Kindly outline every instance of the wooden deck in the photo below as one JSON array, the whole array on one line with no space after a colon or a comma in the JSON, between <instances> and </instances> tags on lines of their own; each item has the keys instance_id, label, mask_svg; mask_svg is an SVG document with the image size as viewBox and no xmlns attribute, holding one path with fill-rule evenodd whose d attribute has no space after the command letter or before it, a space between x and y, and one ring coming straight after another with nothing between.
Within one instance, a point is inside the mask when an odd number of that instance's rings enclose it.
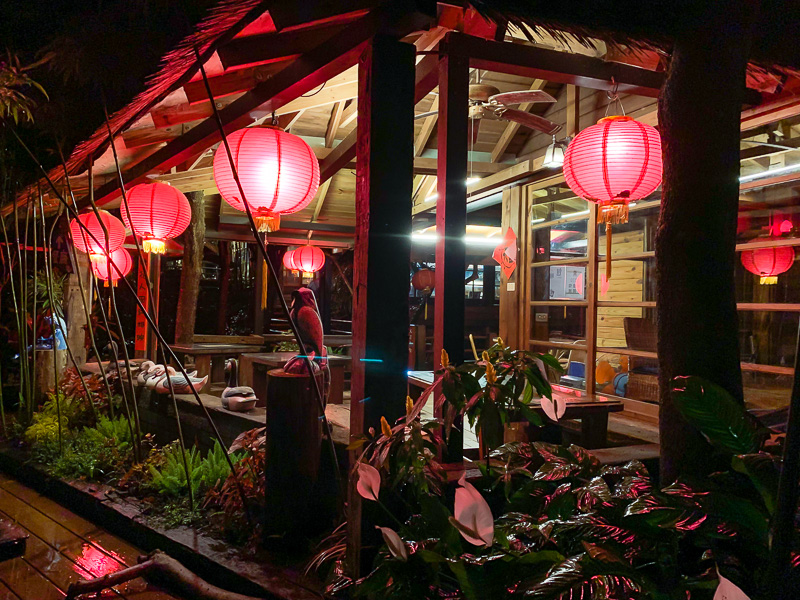
<instances>
[{"instance_id":1,"label":"wooden deck","mask_svg":"<svg viewBox=\"0 0 800 600\"><path fill-rule=\"evenodd\" d=\"M63 598L70 584L80 579L106 574L134 564L141 551L18 482L0 473L0 517L10 519L30 533L25 556L0 563L0 600L54 600ZM141 579L136 579L104 593L103 597L136 600L173 600L177 598L148 584Z\"/></svg>"}]
</instances>

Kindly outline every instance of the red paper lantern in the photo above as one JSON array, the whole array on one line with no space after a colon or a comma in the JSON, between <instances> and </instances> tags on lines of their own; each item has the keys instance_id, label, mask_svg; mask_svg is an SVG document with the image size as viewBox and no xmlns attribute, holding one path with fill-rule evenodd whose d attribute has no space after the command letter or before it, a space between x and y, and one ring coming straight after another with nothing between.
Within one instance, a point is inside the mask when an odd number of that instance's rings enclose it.
<instances>
[{"instance_id":1,"label":"red paper lantern","mask_svg":"<svg viewBox=\"0 0 800 600\"><path fill-rule=\"evenodd\" d=\"M156 182L136 185L127 194L128 211L122 205L121 214L125 226L143 239L142 249L146 252L161 254L165 253L165 240L179 236L188 226L191 219L191 207L185 195L177 189L164 183ZM130 220L127 218L130 211Z\"/></svg>"},{"instance_id":2,"label":"red paper lantern","mask_svg":"<svg viewBox=\"0 0 800 600\"><path fill-rule=\"evenodd\" d=\"M118 249L123 245L126 233L124 224L118 219L105 210L99 210L100 221L93 211L81 214L70 222L70 230L75 247L82 252L89 253L92 261L102 260L107 251L112 252ZM88 229L89 233L77 222L79 220ZM103 225L108 233L107 240L104 230Z\"/></svg>"},{"instance_id":3,"label":"red paper lantern","mask_svg":"<svg viewBox=\"0 0 800 600\"><path fill-rule=\"evenodd\" d=\"M753 250L743 251L740 258L743 265L747 270L756 275L760 276L760 284L773 284L777 283L777 275L786 272L792 267L795 257L795 252L793 247L789 246L779 246L775 247L761 248Z\"/></svg>"},{"instance_id":4,"label":"red paper lantern","mask_svg":"<svg viewBox=\"0 0 800 600\"><path fill-rule=\"evenodd\" d=\"M299 137L275 128L262 127L240 129L229 136L228 141L242 187L259 231L276 231L280 224L280 214L297 212L307 206L315 196L319 185L319 163L311 147ZM240 211L246 210L238 185L234 179L229 158L222 143L215 152L213 163L214 178L219 192L228 204Z\"/></svg>"},{"instance_id":5,"label":"red paper lantern","mask_svg":"<svg viewBox=\"0 0 800 600\"><path fill-rule=\"evenodd\" d=\"M113 265L103 256L98 260L92 262L91 267L93 272L98 278L107 282L110 281L115 285L117 280L125 276L130 272L133 265L133 260L129 252L123 248L119 248L111 253L110 257ZM122 272L122 276L118 273L117 269Z\"/></svg>"},{"instance_id":6,"label":"red paper lantern","mask_svg":"<svg viewBox=\"0 0 800 600\"><path fill-rule=\"evenodd\" d=\"M412 286L417 290L429 293L435 288L435 272L431 269L424 268L426 269L421 269L415 272L412 277Z\"/></svg>"},{"instance_id":7,"label":"red paper lantern","mask_svg":"<svg viewBox=\"0 0 800 600\"><path fill-rule=\"evenodd\" d=\"M296 270L300 270L304 273L313 273L320 270L325 265L325 256L322 250L315 246L307 245L300 247L293 251L292 256L292 262Z\"/></svg>"},{"instance_id":8,"label":"red paper lantern","mask_svg":"<svg viewBox=\"0 0 800 600\"><path fill-rule=\"evenodd\" d=\"M566 182L572 191L586 200L597 203L599 207L598 221L606 223L607 239L607 256L611 255L611 223L627 223L630 202L644 198L657 189L662 179L662 159L660 135L655 128L623 115L602 118L597 124L582 130L568 146L565 153L563 171ZM607 276L610 280L611 261L607 261Z\"/></svg>"},{"instance_id":9,"label":"red paper lantern","mask_svg":"<svg viewBox=\"0 0 800 600\"><path fill-rule=\"evenodd\" d=\"M294 250L287 250L284 254L282 262L283 266L288 270L294 271L298 269L294 266L293 258Z\"/></svg>"}]
</instances>

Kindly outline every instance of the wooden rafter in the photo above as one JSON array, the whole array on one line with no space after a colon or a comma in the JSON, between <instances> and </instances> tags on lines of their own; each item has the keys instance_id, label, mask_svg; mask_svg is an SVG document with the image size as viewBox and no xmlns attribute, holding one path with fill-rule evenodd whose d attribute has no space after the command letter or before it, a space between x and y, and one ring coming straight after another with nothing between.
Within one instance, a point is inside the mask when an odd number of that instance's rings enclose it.
<instances>
[{"instance_id":1,"label":"wooden rafter","mask_svg":"<svg viewBox=\"0 0 800 600\"><path fill-rule=\"evenodd\" d=\"M269 111L276 111L301 95L310 91L354 65L371 37L389 22L394 22L400 30L412 31L424 27L423 21L418 14L406 15L397 13L393 5L376 9L360 19L332 38L305 54L301 59L291 62L271 78L257 84L254 88L219 112L225 130L231 132L249 124L252 120L249 113L258 108ZM128 169L123 175L125 186L131 186L146 180L147 174L157 169L163 171L181 163L221 139L215 119L207 119L182 136L174 140ZM117 182L110 182L96 190L96 202L104 204L115 198L119 193Z\"/></svg>"},{"instance_id":2,"label":"wooden rafter","mask_svg":"<svg viewBox=\"0 0 800 600\"><path fill-rule=\"evenodd\" d=\"M331 113L328 123L325 136L325 147L331 148L332 146L341 123L344 106L344 101L339 101L334 104Z\"/></svg>"},{"instance_id":3,"label":"wooden rafter","mask_svg":"<svg viewBox=\"0 0 800 600\"><path fill-rule=\"evenodd\" d=\"M321 181L328 179L347 164L355 157L357 134L355 129L337 145L333 150L320 164ZM423 98L436 86L438 74L438 56L431 54L424 57L416 66L415 105Z\"/></svg>"},{"instance_id":4,"label":"wooden rafter","mask_svg":"<svg viewBox=\"0 0 800 600\"><path fill-rule=\"evenodd\" d=\"M311 221L312 223L317 221L322 209L329 188L333 178L331 178L321 183L317 193L316 203Z\"/></svg>"},{"instance_id":5,"label":"wooden rafter","mask_svg":"<svg viewBox=\"0 0 800 600\"><path fill-rule=\"evenodd\" d=\"M433 114L425 118L415 141L414 156L416 157L421 156L431 136L437 122L438 114ZM437 94L434 98L430 108L430 111L438 110L439 102L439 98Z\"/></svg>"},{"instance_id":6,"label":"wooden rafter","mask_svg":"<svg viewBox=\"0 0 800 600\"><path fill-rule=\"evenodd\" d=\"M497 162L501 159L507 148L521 126L518 122L509 121L494 148L491 157L492 162ZM535 79L530 88L535 91L543 89L547 82L541 79ZM515 108L521 111L526 112L530 111L535 103L524 103Z\"/></svg>"},{"instance_id":7,"label":"wooden rafter","mask_svg":"<svg viewBox=\"0 0 800 600\"><path fill-rule=\"evenodd\" d=\"M351 123L357 118L357 102L354 100L349 100L346 105L341 118L340 128L347 127Z\"/></svg>"}]
</instances>

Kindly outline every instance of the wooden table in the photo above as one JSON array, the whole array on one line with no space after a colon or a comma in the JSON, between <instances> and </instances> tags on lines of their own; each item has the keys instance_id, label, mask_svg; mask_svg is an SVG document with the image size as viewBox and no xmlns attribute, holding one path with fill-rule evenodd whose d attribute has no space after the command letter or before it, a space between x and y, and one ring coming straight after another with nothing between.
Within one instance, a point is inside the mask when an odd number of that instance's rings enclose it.
<instances>
[{"instance_id":1,"label":"wooden table","mask_svg":"<svg viewBox=\"0 0 800 600\"><path fill-rule=\"evenodd\" d=\"M193 356L198 378L209 375L209 379L206 385L201 391L206 392L213 383L220 383L225 381L225 359L230 358L237 358L241 353L256 352L262 348L258 345L211 343L195 343L191 345L174 345L170 347L183 364L186 356Z\"/></svg>"},{"instance_id":2,"label":"wooden table","mask_svg":"<svg viewBox=\"0 0 800 600\"><path fill-rule=\"evenodd\" d=\"M325 334L323 337L323 342L326 346L335 347L348 347L352 346L352 335L344 334ZM294 335L290 333L284 334L277 333L279 334L263 334L264 341L268 344L286 342L294 342L295 340Z\"/></svg>"},{"instance_id":3,"label":"wooden table","mask_svg":"<svg viewBox=\"0 0 800 600\"><path fill-rule=\"evenodd\" d=\"M579 390L562 391L553 389L554 396L566 400L566 410L562 420L579 420L581 424L580 445L588 449L603 448L607 446L608 416L610 412L621 412L624 408L623 401L602 396L590 397ZM408 377L409 385L409 396L417 397L434 382L434 373L430 371L409 371ZM534 398L530 406L534 411L548 421L539 401Z\"/></svg>"},{"instance_id":4,"label":"wooden table","mask_svg":"<svg viewBox=\"0 0 800 600\"><path fill-rule=\"evenodd\" d=\"M253 388L259 400L259 405L266 401L266 374L269 369L283 368L287 361L297 354L294 352L274 352L270 353L249 353L240 355L239 368L239 385L248 385ZM328 404L343 404L345 372L351 366L351 357L343 355L329 355L328 360L331 376L330 389L328 399Z\"/></svg>"}]
</instances>

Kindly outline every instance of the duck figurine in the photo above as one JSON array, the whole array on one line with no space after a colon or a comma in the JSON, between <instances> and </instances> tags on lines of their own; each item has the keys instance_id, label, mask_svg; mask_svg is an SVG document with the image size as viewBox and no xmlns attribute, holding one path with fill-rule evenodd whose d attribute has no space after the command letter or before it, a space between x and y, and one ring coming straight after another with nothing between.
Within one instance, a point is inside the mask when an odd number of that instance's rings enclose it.
<instances>
[{"instance_id":1,"label":"duck figurine","mask_svg":"<svg viewBox=\"0 0 800 600\"><path fill-rule=\"evenodd\" d=\"M137 375L136 380L137 386L145 386L146 376L149 370L155 366L154 362L148 360L141 363Z\"/></svg>"},{"instance_id":2,"label":"duck figurine","mask_svg":"<svg viewBox=\"0 0 800 600\"><path fill-rule=\"evenodd\" d=\"M257 398L252 387L238 385L238 359L227 359L225 369L227 386L222 394L221 401L224 408L233 412L244 412L250 410L256 405Z\"/></svg>"},{"instance_id":3,"label":"duck figurine","mask_svg":"<svg viewBox=\"0 0 800 600\"><path fill-rule=\"evenodd\" d=\"M153 389L159 393L168 394L173 391L177 394L184 394L191 393L193 390L199 393L205 386L208 380L208 375L200 379L190 375L188 380L181 374L176 375L173 368L172 373L159 378Z\"/></svg>"}]
</instances>

